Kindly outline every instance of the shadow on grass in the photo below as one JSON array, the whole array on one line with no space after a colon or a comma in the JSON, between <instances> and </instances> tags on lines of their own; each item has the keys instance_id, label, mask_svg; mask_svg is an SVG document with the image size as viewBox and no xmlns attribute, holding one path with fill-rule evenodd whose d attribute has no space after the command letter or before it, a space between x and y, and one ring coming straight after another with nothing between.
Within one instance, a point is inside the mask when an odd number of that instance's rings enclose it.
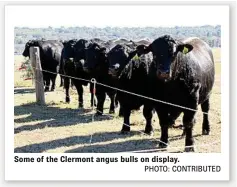
<instances>
[{"instance_id":1,"label":"shadow on grass","mask_svg":"<svg viewBox=\"0 0 237 187\"><path fill-rule=\"evenodd\" d=\"M79 144L89 144L91 137L91 135L84 135L80 136L74 136L66 138L54 140L46 142L28 145L20 147L15 148L14 151L16 153L38 153L46 151L50 149L54 149L62 147L67 147ZM95 143L99 143L109 141L116 139L123 139L127 137L131 137L138 134L138 132L132 132L128 134L121 134L118 132L104 132L100 133L94 133L92 137L92 145L88 145L88 149L85 145L85 149L80 150L78 151L85 152L90 152L90 149L95 151L96 152L104 151L107 152L117 152L120 148L122 152L124 150L123 146L129 146L125 144L129 144L137 144L139 143L131 143L134 141L130 141L120 144L124 144L125 145L120 146L118 147L114 144L104 145L103 149L97 148L96 149L97 145L93 145ZM145 140L141 140L140 145L144 144Z\"/></svg>"},{"instance_id":2,"label":"shadow on grass","mask_svg":"<svg viewBox=\"0 0 237 187\"><path fill-rule=\"evenodd\" d=\"M14 94L22 94L35 93L35 89L33 88L15 88L14 90Z\"/></svg>"},{"instance_id":3,"label":"shadow on grass","mask_svg":"<svg viewBox=\"0 0 237 187\"><path fill-rule=\"evenodd\" d=\"M142 153L162 152L166 152L166 150L157 150L159 142L152 137L145 139L133 140L129 140L134 136L140 135L140 132L132 131L127 134L122 134L116 131L117 132L104 132L94 133L92 137L92 141L90 145L91 135L74 136L45 142L33 144L15 148L14 151L16 153L39 153L44 152L51 149L57 149L57 148L74 146L80 144L82 145L79 147L67 150L65 153L106 153L129 152L138 151ZM176 138L182 139L184 137L180 136L170 137L169 141L172 142L177 140ZM184 152L179 150L173 150L173 153L179 153ZM107 143L113 140L123 140L119 142ZM195 137L202 136L198 134L193 136ZM156 151L149 151L154 149ZM128 140L125 139L128 138Z\"/></svg>"},{"instance_id":4,"label":"shadow on grass","mask_svg":"<svg viewBox=\"0 0 237 187\"><path fill-rule=\"evenodd\" d=\"M93 145L84 146L73 149L66 151L66 153L108 153L125 152L129 152L138 151L141 153L145 153L164 152L168 152L165 150L159 150L158 145L159 142L153 139L152 140L148 139L143 139L141 140L131 140L123 142L106 144L102 145ZM184 151L180 151L176 150L171 153L181 153ZM170 138L169 141L170 142L176 141L176 139ZM192 136L195 137L202 136L201 134L199 135L200 134ZM180 139L184 138L181 135L180 134ZM177 135L176 138L178 137Z\"/></svg>"},{"instance_id":5,"label":"shadow on grass","mask_svg":"<svg viewBox=\"0 0 237 187\"><path fill-rule=\"evenodd\" d=\"M169 139L170 142L180 140L185 138L186 137L181 135L177 135L175 136L171 136ZM192 138L203 136L202 134L196 134L192 136L194 137Z\"/></svg>"},{"instance_id":6,"label":"shadow on grass","mask_svg":"<svg viewBox=\"0 0 237 187\"><path fill-rule=\"evenodd\" d=\"M112 143L103 145L93 145L84 146L69 150L64 153L110 153L129 152L136 151L153 149L157 148L157 143L153 142L152 142L148 139L143 139L141 140L132 140L121 142Z\"/></svg>"},{"instance_id":7,"label":"shadow on grass","mask_svg":"<svg viewBox=\"0 0 237 187\"><path fill-rule=\"evenodd\" d=\"M45 106L41 106L34 103L31 103L27 104L18 106L14 106L14 112L15 116L24 115L24 114L28 114L28 116L23 118L15 119L14 122L17 123L28 123L36 121L43 121L45 122L38 122L34 125L23 125L14 129L15 133L19 133L23 131L30 131L47 127L57 127L68 126L77 125L78 123L82 124L89 123L92 121L92 117L91 110L81 109L62 108L50 106L51 105ZM110 120L114 118L113 117L107 115L97 116L95 114L94 121Z\"/></svg>"}]
</instances>

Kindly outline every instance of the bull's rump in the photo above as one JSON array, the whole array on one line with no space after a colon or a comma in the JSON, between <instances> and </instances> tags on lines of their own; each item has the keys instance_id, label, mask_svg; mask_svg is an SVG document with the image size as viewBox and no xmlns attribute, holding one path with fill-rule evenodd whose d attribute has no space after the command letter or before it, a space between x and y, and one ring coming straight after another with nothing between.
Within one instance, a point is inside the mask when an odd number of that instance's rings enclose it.
<instances>
[{"instance_id":1,"label":"bull's rump","mask_svg":"<svg viewBox=\"0 0 237 187\"><path fill-rule=\"evenodd\" d=\"M199 93L199 103L201 103L208 99L211 91L213 87L215 76L215 72L214 61L212 51L208 44L202 40L198 38L189 38L181 41L184 43L187 43L192 45L193 46L193 50L187 54L178 53L176 60L176 69L172 70L174 71L174 75L178 78L180 82L183 82L188 91L187 95L193 95L198 86L200 86ZM184 94L185 92L184 93L185 88L178 89ZM177 81L176 77L173 79Z\"/></svg>"}]
</instances>

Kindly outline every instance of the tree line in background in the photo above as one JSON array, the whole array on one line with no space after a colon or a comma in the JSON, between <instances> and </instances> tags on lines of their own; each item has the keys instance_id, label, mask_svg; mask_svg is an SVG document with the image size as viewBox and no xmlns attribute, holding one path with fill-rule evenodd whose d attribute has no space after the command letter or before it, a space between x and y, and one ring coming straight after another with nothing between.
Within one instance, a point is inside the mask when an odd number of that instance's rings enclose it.
<instances>
[{"instance_id":1,"label":"tree line in background","mask_svg":"<svg viewBox=\"0 0 237 187\"><path fill-rule=\"evenodd\" d=\"M47 28L37 28L19 27L15 27L15 33L14 31L15 38L14 42L15 46L15 54L21 54L24 49L25 43L30 40L39 39L53 39L60 40L79 39L83 38L84 39L99 38L104 40L122 38L134 40L146 39L152 41L158 37L162 35L168 34L172 36L177 39L181 39L187 37L198 37L202 39L208 43L212 47L221 47L221 26L219 25L215 26L205 25L204 26L194 27L181 27L177 26L173 27L106 27L102 28L92 27L67 27L54 28L50 26Z\"/></svg>"}]
</instances>

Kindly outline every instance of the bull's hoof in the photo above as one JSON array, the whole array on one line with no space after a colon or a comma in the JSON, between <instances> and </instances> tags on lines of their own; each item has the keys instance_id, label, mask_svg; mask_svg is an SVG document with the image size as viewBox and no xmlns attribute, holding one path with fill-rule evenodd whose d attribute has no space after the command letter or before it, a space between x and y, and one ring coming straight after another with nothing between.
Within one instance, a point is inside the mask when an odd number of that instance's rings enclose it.
<instances>
[{"instance_id":1,"label":"bull's hoof","mask_svg":"<svg viewBox=\"0 0 237 187\"><path fill-rule=\"evenodd\" d=\"M153 127L150 125L146 125L145 130L144 132L148 135L152 136L153 135L154 135Z\"/></svg>"},{"instance_id":2,"label":"bull's hoof","mask_svg":"<svg viewBox=\"0 0 237 187\"><path fill-rule=\"evenodd\" d=\"M162 142L160 142L159 145L159 149L166 149L167 148L167 144L166 144Z\"/></svg>"},{"instance_id":3,"label":"bull's hoof","mask_svg":"<svg viewBox=\"0 0 237 187\"><path fill-rule=\"evenodd\" d=\"M153 136L154 135L154 131L152 130L149 131L147 130L146 129L144 133L150 136Z\"/></svg>"},{"instance_id":4,"label":"bull's hoof","mask_svg":"<svg viewBox=\"0 0 237 187\"><path fill-rule=\"evenodd\" d=\"M187 152L195 152L195 150L193 146L189 147L191 146L187 147L186 146L184 151Z\"/></svg>"},{"instance_id":5,"label":"bull's hoof","mask_svg":"<svg viewBox=\"0 0 237 187\"><path fill-rule=\"evenodd\" d=\"M45 88L44 92L49 92L49 88Z\"/></svg>"},{"instance_id":6,"label":"bull's hoof","mask_svg":"<svg viewBox=\"0 0 237 187\"><path fill-rule=\"evenodd\" d=\"M68 97L66 97L65 101L67 102L65 103L70 103L70 98Z\"/></svg>"},{"instance_id":7,"label":"bull's hoof","mask_svg":"<svg viewBox=\"0 0 237 187\"><path fill-rule=\"evenodd\" d=\"M83 103L79 103L78 108L83 108L84 107Z\"/></svg>"},{"instance_id":8,"label":"bull's hoof","mask_svg":"<svg viewBox=\"0 0 237 187\"><path fill-rule=\"evenodd\" d=\"M210 135L210 131L208 130L203 130L202 133L202 135Z\"/></svg>"},{"instance_id":9,"label":"bull's hoof","mask_svg":"<svg viewBox=\"0 0 237 187\"><path fill-rule=\"evenodd\" d=\"M130 132L130 126L127 126L123 125L121 132L121 134L126 134Z\"/></svg>"},{"instance_id":10,"label":"bull's hoof","mask_svg":"<svg viewBox=\"0 0 237 187\"><path fill-rule=\"evenodd\" d=\"M103 112L99 111L97 111L96 114L98 116L102 116L103 114Z\"/></svg>"},{"instance_id":11,"label":"bull's hoof","mask_svg":"<svg viewBox=\"0 0 237 187\"><path fill-rule=\"evenodd\" d=\"M114 114L115 112L115 110L109 110L109 114Z\"/></svg>"}]
</instances>

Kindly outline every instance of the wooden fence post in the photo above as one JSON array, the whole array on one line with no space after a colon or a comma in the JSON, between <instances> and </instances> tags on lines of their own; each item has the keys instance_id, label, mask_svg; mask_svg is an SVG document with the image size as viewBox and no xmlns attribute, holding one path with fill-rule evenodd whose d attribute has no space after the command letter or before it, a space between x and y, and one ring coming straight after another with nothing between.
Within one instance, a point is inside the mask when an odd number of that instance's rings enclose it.
<instances>
[{"instance_id":1,"label":"wooden fence post","mask_svg":"<svg viewBox=\"0 0 237 187\"><path fill-rule=\"evenodd\" d=\"M41 65L40 58L39 48L37 47L30 47L30 58L33 71L35 79L36 98L36 102L41 105L45 105L44 85L43 81L43 77Z\"/></svg>"}]
</instances>

